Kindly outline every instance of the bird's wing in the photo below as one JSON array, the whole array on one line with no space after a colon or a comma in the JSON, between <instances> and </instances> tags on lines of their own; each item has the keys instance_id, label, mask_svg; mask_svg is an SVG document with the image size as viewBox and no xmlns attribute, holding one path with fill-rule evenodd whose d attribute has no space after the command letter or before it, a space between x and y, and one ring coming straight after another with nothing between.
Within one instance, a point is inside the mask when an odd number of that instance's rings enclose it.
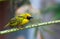
<instances>
[{"instance_id":1,"label":"bird's wing","mask_svg":"<svg viewBox=\"0 0 60 39\"><path fill-rule=\"evenodd\" d=\"M16 19L14 18L10 19L10 21L3 27L5 28L9 26L11 25L9 24L15 21L12 21Z\"/></svg>"},{"instance_id":2,"label":"bird's wing","mask_svg":"<svg viewBox=\"0 0 60 39\"><path fill-rule=\"evenodd\" d=\"M24 19L23 17L19 17L18 19L14 18L16 19L11 19L10 23L12 27L20 26L22 22Z\"/></svg>"}]
</instances>

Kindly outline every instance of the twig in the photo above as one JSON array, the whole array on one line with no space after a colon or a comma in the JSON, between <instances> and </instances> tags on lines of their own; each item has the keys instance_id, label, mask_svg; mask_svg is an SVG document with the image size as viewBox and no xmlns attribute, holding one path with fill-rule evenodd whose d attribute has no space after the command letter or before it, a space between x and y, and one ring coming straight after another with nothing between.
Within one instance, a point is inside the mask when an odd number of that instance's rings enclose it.
<instances>
[{"instance_id":1,"label":"twig","mask_svg":"<svg viewBox=\"0 0 60 39\"><path fill-rule=\"evenodd\" d=\"M0 35L9 33L14 32L20 30L29 29L30 28L39 27L43 25L54 24L55 23L59 23L60 21L60 20L55 20L57 21L51 21L42 23L34 24L27 26L24 28L19 28L21 29L17 28L10 29L8 30L0 31Z\"/></svg>"}]
</instances>

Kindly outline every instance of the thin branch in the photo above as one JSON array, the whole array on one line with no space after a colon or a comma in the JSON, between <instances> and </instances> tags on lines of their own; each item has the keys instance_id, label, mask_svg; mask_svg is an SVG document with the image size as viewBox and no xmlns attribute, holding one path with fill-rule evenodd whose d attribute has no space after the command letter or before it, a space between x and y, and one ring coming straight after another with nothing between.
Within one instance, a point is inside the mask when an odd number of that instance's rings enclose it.
<instances>
[{"instance_id":1,"label":"thin branch","mask_svg":"<svg viewBox=\"0 0 60 39\"><path fill-rule=\"evenodd\" d=\"M10 29L8 30L0 31L0 35L9 33L14 32L21 30L32 28L37 27L41 27L39 26L51 24L58 23L60 22L60 20L55 20L57 21L51 21L42 23L34 24L27 26L24 28L19 28L21 29L17 28Z\"/></svg>"}]
</instances>

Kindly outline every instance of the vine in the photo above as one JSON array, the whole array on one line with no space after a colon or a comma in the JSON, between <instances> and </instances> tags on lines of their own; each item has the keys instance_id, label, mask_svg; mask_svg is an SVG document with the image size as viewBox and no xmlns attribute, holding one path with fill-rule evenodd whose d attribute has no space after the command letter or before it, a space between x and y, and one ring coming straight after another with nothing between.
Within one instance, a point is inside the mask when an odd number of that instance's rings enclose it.
<instances>
[{"instance_id":1,"label":"vine","mask_svg":"<svg viewBox=\"0 0 60 39\"><path fill-rule=\"evenodd\" d=\"M34 24L27 26L24 28L19 28L21 29L17 28L10 29L8 30L0 31L0 35L1 35L14 32L21 30L32 28L37 27L41 27L39 26L51 24L58 23L60 22L60 20L56 20L54 21L44 22L42 23Z\"/></svg>"}]
</instances>

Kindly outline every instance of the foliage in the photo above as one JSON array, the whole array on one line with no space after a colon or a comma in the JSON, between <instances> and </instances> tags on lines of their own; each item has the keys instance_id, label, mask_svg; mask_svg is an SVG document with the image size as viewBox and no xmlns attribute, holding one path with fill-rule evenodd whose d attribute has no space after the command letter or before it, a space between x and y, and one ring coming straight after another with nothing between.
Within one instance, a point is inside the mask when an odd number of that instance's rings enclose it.
<instances>
[{"instance_id":1,"label":"foliage","mask_svg":"<svg viewBox=\"0 0 60 39\"><path fill-rule=\"evenodd\" d=\"M51 5L51 6L46 8L41 11L45 13L50 12L54 12L55 14L55 19L60 19L60 3L57 4L53 5Z\"/></svg>"}]
</instances>

